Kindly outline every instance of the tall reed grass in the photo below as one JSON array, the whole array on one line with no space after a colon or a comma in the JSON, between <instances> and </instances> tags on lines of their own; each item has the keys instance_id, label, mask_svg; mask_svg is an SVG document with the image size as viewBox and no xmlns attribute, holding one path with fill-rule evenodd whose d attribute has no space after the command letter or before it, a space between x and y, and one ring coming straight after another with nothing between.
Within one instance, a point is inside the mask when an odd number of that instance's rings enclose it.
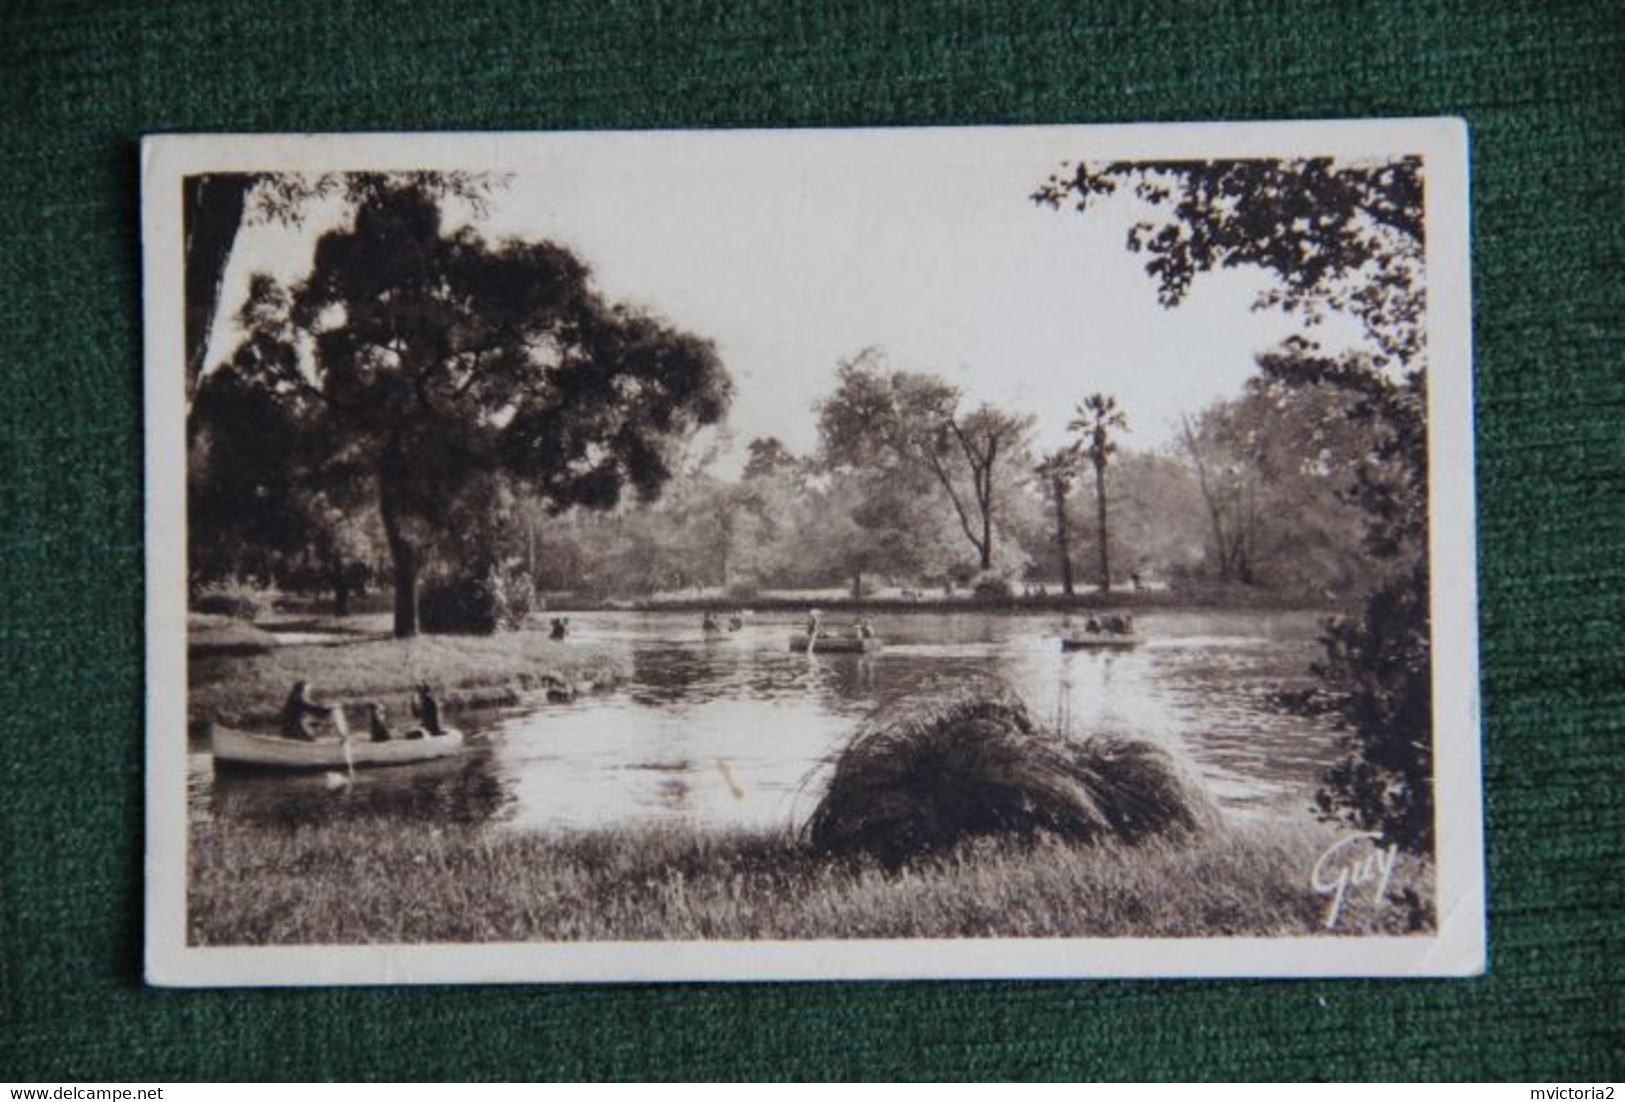
<instances>
[{"instance_id":1,"label":"tall reed grass","mask_svg":"<svg viewBox=\"0 0 1625 1102\"><path fill-rule=\"evenodd\" d=\"M1075 843L1133 845L1154 837L1172 840L1198 835L1216 826L1219 815L1200 782L1162 748L1148 741L1110 737L1068 738L1038 727L1019 698L994 681L931 685L884 705L839 754L834 774L807 827L814 848L832 854L868 853L892 868L975 837L1051 835Z\"/></svg>"}]
</instances>

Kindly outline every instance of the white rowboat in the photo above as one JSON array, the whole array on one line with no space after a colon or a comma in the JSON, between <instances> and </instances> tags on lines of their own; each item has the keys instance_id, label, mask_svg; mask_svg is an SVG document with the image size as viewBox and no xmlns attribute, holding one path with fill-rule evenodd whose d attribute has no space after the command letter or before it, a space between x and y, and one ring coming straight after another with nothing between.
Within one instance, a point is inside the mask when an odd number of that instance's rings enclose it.
<instances>
[{"instance_id":1,"label":"white rowboat","mask_svg":"<svg viewBox=\"0 0 1625 1102\"><path fill-rule=\"evenodd\" d=\"M217 725L211 730L211 748L216 765L283 770L346 770L352 766L359 768L409 764L456 755L464 748L465 741L461 731L447 729L443 735L415 738L398 737L384 742L375 742L363 737L351 738L347 755L344 740L333 738L308 742L280 737L255 734Z\"/></svg>"}]
</instances>

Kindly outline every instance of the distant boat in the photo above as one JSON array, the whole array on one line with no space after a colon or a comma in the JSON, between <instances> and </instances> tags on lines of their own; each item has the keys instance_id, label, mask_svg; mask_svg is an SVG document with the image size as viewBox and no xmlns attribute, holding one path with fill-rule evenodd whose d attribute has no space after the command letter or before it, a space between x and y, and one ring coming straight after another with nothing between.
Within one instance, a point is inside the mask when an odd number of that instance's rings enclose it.
<instances>
[{"instance_id":1,"label":"distant boat","mask_svg":"<svg viewBox=\"0 0 1625 1102\"><path fill-rule=\"evenodd\" d=\"M357 768L402 765L452 756L464 749L465 739L460 731L448 728L443 735L414 738L398 737L380 743L363 737L351 738L347 757L344 740L324 739L309 742L275 736L255 734L215 724L211 732L211 747L216 765L291 771L325 771L346 769L352 765Z\"/></svg>"},{"instance_id":2,"label":"distant boat","mask_svg":"<svg viewBox=\"0 0 1625 1102\"><path fill-rule=\"evenodd\" d=\"M1117 633L1101 632L1065 637L1061 638L1061 648L1066 651L1104 649L1130 649L1143 643L1143 637L1136 633Z\"/></svg>"},{"instance_id":3,"label":"distant boat","mask_svg":"<svg viewBox=\"0 0 1625 1102\"><path fill-rule=\"evenodd\" d=\"M813 648L813 653L862 653L878 651L882 646L882 641L877 637L862 637L850 635L819 635ZM807 651L810 637L802 632L790 635L789 644L791 650L799 653Z\"/></svg>"}]
</instances>

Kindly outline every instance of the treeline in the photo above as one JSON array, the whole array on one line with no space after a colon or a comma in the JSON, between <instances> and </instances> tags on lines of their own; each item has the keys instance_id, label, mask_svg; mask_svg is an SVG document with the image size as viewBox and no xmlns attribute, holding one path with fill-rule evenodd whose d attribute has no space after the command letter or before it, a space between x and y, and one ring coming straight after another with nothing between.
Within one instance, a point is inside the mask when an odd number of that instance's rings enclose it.
<instances>
[{"instance_id":1,"label":"treeline","mask_svg":"<svg viewBox=\"0 0 1625 1102\"><path fill-rule=\"evenodd\" d=\"M1358 550L1365 517L1350 495L1377 446L1372 422L1349 416L1348 397L1337 389L1291 388L1260 375L1237 398L1216 402L1182 424L1177 442L1157 451L1128 448L1129 418L1103 395L1081 402L1072 443L1042 456L1034 451L1032 418L985 404L969 406L955 389L933 375L894 369L872 349L839 366L835 389L815 407L820 443L812 454L796 455L773 436L752 439L740 474L722 477L714 454L687 464L673 476L658 500L609 510L555 509L515 481L487 480L456 500L427 568L432 584L502 574L544 590L604 600L715 588L744 598L766 589L842 586L856 597L890 586L933 592L967 588L1058 593L1138 579L1172 588L1255 587L1310 600L1334 601L1365 591L1374 581L1369 557ZM284 526L280 533L212 529L194 532L194 565L211 580L244 576L291 589L328 590L337 599L390 575L386 534L370 514L320 497L297 504L305 516L263 518ZM1102 537L1111 578L1100 574Z\"/></svg>"},{"instance_id":2,"label":"treeline","mask_svg":"<svg viewBox=\"0 0 1625 1102\"><path fill-rule=\"evenodd\" d=\"M632 598L704 588L746 597L765 589L841 586L857 597L887 586L935 592L976 587L1013 592L1101 587L1099 495L1087 429L1073 445L1042 456L1033 449L1031 418L985 404L969 408L948 384L930 375L891 370L878 355L871 352L841 366L836 390L819 405L820 443L812 454L796 455L773 436L752 439L741 475L727 479L706 462L678 473L657 503L604 513L576 510L556 517L520 496L489 518L487 538L508 565L526 570L539 588L594 598ZM1256 587L1315 601L1337 601L1364 591L1375 580L1369 556L1359 553L1364 516L1350 497L1359 467L1374 453L1371 423L1351 419L1339 392L1291 389L1259 377L1237 398L1216 403L1184 423L1177 443L1154 451L1114 445L1103 470L1109 583L1125 587L1132 577L1177 589Z\"/></svg>"}]
</instances>

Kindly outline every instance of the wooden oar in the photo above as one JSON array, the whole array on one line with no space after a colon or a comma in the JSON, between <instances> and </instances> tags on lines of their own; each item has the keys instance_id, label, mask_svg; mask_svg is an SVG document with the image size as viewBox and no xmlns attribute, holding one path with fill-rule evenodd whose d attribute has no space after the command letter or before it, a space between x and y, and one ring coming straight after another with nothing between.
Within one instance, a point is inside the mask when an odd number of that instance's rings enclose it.
<instances>
[{"instance_id":1,"label":"wooden oar","mask_svg":"<svg viewBox=\"0 0 1625 1102\"><path fill-rule=\"evenodd\" d=\"M342 705L334 705L334 725L340 736L347 768L349 782L353 784L355 773L351 736L344 710Z\"/></svg>"}]
</instances>

